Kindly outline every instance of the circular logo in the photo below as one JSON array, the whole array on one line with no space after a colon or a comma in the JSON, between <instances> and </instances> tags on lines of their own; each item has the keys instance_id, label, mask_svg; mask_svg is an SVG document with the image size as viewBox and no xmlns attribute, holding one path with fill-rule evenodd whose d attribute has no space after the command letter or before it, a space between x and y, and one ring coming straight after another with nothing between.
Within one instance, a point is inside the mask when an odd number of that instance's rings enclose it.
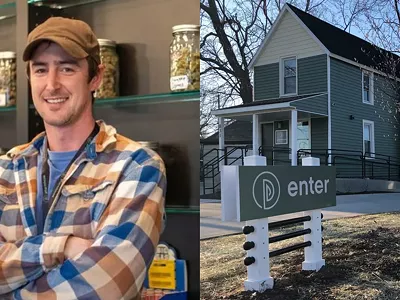
<instances>
[{"instance_id":1,"label":"circular logo","mask_svg":"<svg viewBox=\"0 0 400 300\"><path fill-rule=\"evenodd\" d=\"M280 184L276 176L270 172L266 171L259 174L254 181L253 186L253 199L258 207L265 210L268 210L274 207L277 203L280 197Z\"/></svg>"}]
</instances>

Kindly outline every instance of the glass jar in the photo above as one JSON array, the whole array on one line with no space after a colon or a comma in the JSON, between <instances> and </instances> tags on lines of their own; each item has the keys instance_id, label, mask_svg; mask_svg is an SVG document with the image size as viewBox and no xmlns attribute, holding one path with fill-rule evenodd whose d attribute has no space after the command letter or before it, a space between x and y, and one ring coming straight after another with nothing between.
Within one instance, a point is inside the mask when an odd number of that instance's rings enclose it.
<instances>
[{"instance_id":1,"label":"glass jar","mask_svg":"<svg viewBox=\"0 0 400 300\"><path fill-rule=\"evenodd\" d=\"M200 90L200 26L196 25L177 25L172 28L173 32L173 39L170 48L170 88L172 92L178 92L196 90Z\"/></svg>"},{"instance_id":2,"label":"glass jar","mask_svg":"<svg viewBox=\"0 0 400 300\"><path fill-rule=\"evenodd\" d=\"M12 106L16 104L16 52L7 51L5 52L0 52L0 106Z\"/></svg>"},{"instance_id":3,"label":"glass jar","mask_svg":"<svg viewBox=\"0 0 400 300\"><path fill-rule=\"evenodd\" d=\"M99 44L100 48L100 54L101 62L105 67L103 79L102 83L98 89L95 94L95 98L113 98L119 96L119 78L120 74L119 67L119 59L118 55L116 51L116 42L111 40L103 39L98 39Z\"/></svg>"}]
</instances>

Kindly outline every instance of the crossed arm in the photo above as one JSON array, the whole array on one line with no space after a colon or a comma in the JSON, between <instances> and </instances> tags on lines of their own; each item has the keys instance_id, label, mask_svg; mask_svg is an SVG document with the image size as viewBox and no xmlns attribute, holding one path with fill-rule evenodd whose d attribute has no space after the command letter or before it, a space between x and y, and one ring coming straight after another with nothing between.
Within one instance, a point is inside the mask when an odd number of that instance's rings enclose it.
<instances>
[{"instance_id":1,"label":"crossed arm","mask_svg":"<svg viewBox=\"0 0 400 300\"><path fill-rule=\"evenodd\" d=\"M98 230L95 240L85 240L69 235L54 235L45 234L29 237L14 243L0 242L0 294L5 294L13 292L15 299L130 299L138 295L146 274L146 270L152 259L160 234L166 187L166 182L164 165L159 161L150 160L138 170L132 167L125 175L123 182L119 184L114 193L112 198L98 224Z\"/></svg>"}]
</instances>

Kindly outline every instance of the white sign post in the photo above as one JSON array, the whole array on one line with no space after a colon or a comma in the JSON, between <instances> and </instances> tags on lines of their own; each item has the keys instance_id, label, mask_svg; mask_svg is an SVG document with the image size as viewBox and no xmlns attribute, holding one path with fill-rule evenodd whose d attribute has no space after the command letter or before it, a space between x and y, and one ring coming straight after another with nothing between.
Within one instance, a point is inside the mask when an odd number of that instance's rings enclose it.
<instances>
[{"instance_id":1,"label":"white sign post","mask_svg":"<svg viewBox=\"0 0 400 300\"><path fill-rule=\"evenodd\" d=\"M252 257L256 260L247 267L247 274L248 276L244 283L245 289L246 290L262 292L268 289L273 289L273 279L270 275L269 252L269 241L268 218L246 221L246 226L254 226L254 231L246 235L246 242L254 242L255 247L247 251L247 257ZM267 162L266 157L253 155L244 158L244 165L249 166L266 166Z\"/></svg>"},{"instance_id":2,"label":"white sign post","mask_svg":"<svg viewBox=\"0 0 400 300\"><path fill-rule=\"evenodd\" d=\"M304 248L305 259L302 265L302 270L313 270L317 271L321 269L325 265L325 261L322 257L322 242L321 219L321 209L306 211L304 213L305 216L310 216L312 220L304 222L304 229L311 228L311 233L304 236L304 242L311 241L311 246ZM320 159L312 157L302 158L302 166L320 166Z\"/></svg>"},{"instance_id":3,"label":"white sign post","mask_svg":"<svg viewBox=\"0 0 400 300\"><path fill-rule=\"evenodd\" d=\"M245 290L262 292L273 287L274 281L270 274L269 229L268 217L296 212L303 212L305 216L310 216L310 221L304 221L304 228L312 231L304 235L305 245L301 244L293 245L304 247L305 258L301 269L318 271L326 264L322 256L321 208L336 206L335 181L336 170L332 167L321 167L318 158L305 158L301 161L303 166L281 167L272 166L268 168L266 157L260 156L247 156L244 160L244 166L223 166L221 178L222 221L247 222L242 231L246 236L246 241L243 245L244 250L247 251L244 263L247 268L247 278L244 283ZM282 254L293 251L289 248L282 248ZM293 223L299 223L294 219L287 219ZM289 238L280 236L280 241ZM308 168L308 166L316 166L319 168Z\"/></svg>"}]
</instances>

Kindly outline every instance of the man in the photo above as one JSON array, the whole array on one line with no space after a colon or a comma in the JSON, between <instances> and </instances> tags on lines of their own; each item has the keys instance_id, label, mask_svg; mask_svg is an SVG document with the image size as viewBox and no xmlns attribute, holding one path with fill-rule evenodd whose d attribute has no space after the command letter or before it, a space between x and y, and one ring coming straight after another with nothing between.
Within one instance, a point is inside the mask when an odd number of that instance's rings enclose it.
<instances>
[{"instance_id":1,"label":"man","mask_svg":"<svg viewBox=\"0 0 400 300\"><path fill-rule=\"evenodd\" d=\"M96 37L89 26L81 21L58 17L54 17L35 28L28 36L28 43L23 54L24 61L28 62L27 71L35 107L44 121L45 131L34 138L30 143L13 148L7 154L0 157L0 300L9 295L16 299L111 299L140 299L140 290L160 237L166 188L165 168L163 162L156 153L118 134L113 127L100 120L95 122L92 112L93 93L101 84L104 67L100 64L99 47Z\"/></svg>"}]
</instances>

